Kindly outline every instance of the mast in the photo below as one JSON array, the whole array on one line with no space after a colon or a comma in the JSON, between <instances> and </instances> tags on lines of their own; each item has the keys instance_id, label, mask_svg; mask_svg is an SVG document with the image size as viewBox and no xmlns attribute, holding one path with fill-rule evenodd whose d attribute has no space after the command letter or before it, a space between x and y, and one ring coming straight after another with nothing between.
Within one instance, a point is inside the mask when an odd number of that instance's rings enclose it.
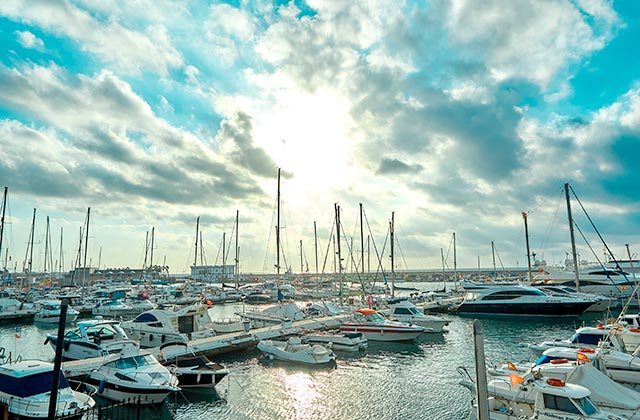
<instances>
[{"instance_id":1,"label":"mast","mask_svg":"<svg viewBox=\"0 0 640 420\"><path fill-rule=\"evenodd\" d=\"M394 281L395 277L395 273L394 250L394 218L395 212L392 212L392 216L389 225L390 233L391 261L391 280L392 282L391 293L393 299L395 292L395 286Z\"/></svg>"},{"instance_id":2,"label":"mast","mask_svg":"<svg viewBox=\"0 0 640 420\"><path fill-rule=\"evenodd\" d=\"M337 256L338 272L340 284L339 294L340 300L340 305L344 304L343 303L343 290L342 267L340 236L340 206L336 203L334 204L335 210L335 218L336 230Z\"/></svg>"},{"instance_id":3,"label":"mast","mask_svg":"<svg viewBox=\"0 0 640 420\"><path fill-rule=\"evenodd\" d=\"M364 273L364 240L363 219L363 204L359 202L360 218L360 231L361 253L361 272Z\"/></svg>"},{"instance_id":4,"label":"mast","mask_svg":"<svg viewBox=\"0 0 640 420\"><path fill-rule=\"evenodd\" d=\"M6 206L8 188L6 185L4 188L3 200L2 209L2 213L0 219L0 255L1 255L3 240L3 236L5 220ZM6 264L5 262L5 266L6 268Z\"/></svg>"},{"instance_id":5,"label":"mast","mask_svg":"<svg viewBox=\"0 0 640 420\"><path fill-rule=\"evenodd\" d=\"M46 218L45 239L44 261L43 271L46 275L47 271L47 267L49 247L49 236L50 220L48 215Z\"/></svg>"},{"instance_id":6,"label":"mast","mask_svg":"<svg viewBox=\"0 0 640 420\"><path fill-rule=\"evenodd\" d=\"M367 273L370 273L370 235L367 235Z\"/></svg>"},{"instance_id":7,"label":"mast","mask_svg":"<svg viewBox=\"0 0 640 420\"><path fill-rule=\"evenodd\" d=\"M36 212L36 208L34 208L31 229L30 236L29 251L28 268L26 282L27 282L26 286L29 286L30 281L30 277L32 269L33 248L34 238L35 224Z\"/></svg>"},{"instance_id":8,"label":"mast","mask_svg":"<svg viewBox=\"0 0 640 420\"><path fill-rule=\"evenodd\" d=\"M236 288L238 288L239 284L239 243L238 245L239 237L239 210L237 210L236 215L235 239L235 267L234 269L236 277Z\"/></svg>"},{"instance_id":9,"label":"mast","mask_svg":"<svg viewBox=\"0 0 640 420\"><path fill-rule=\"evenodd\" d=\"M528 277L529 283L532 283L532 273L530 255L530 246L529 242L528 225L527 219L528 215L528 213L524 212L522 212L522 216L524 221L525 232L526 248L527 254L526 252L528 267Z\"/></svg>"},{"instance_id":10,"label":"mast","mask_svg":"<svg viewBox=\"0 0 640 420\"><path fill-rule=\"evenodd\" d=\"M193 266L196 266L197 264L198 249L199 231L199 221L200 217L198 215L196 222L196 228L195 245L195 249Z\"/></svg>"},{"instance_id":11,"label":"mast","mask_svg":"<svg viewBox=\"0 0 640 420\"><path fill-rule=\"evenodd\" d=\"M636 273L634 267L632 257L630 251L629 244L625 244L625 245L627 252L628 257L631 270L630 270L633 276L635 287L637 290L638 285L636 277ZM640 302L640 295L638 298L639 304Z\"/></svg>"},{"instance_id":12,"label":"mast","mask_svg":"<svg viewBox=\"0 0 640 420\"><path fill-rule=\"evenodd\" d=\"M86 222L85 235L85 246L83 264L84 267L83 272L83 286L86 287L86 283L87 279L86 280L87 270L87 266L86 261L87 263L88 241L89 230L90 214L90 207L88 207L87 214Z\"/></svg>"},{"instance_id":13,"label":"mast","mask_svg":"<svg viewBox=\"0 0 640 420\"><path fill-rule=\"evenodd\" d=\"M201 266L204 265L204 253L203 238L203 234L201 230L199 233L200 251L200 264Z\"/></svg>"},{"instance_id":14,"label":"mast","mask_svg":"<svg viewBox=\"0 0 640 420\"><path fill-rule=\"evenodd\" d=\"M576 291L580 291L579 269L576 249L574 231L573 222L569 193L569 183L565 183L564 186L565 194L566 198L567 210L569 225L571 243L572 247L572 254L573 258L575 279L576 287Z\"/></svg>"},{"instance_id":15,"label":"mast","mask_svg":"<svg viewBox=\"0 0 640 420\"><path fill-rule=\"evenodd\" d=\"M99 249L99 255L97 268L99 271L101 264L102 247L102 246L100 246Z\"/></svg>"},{"instance_id":16,"label":"mast","mask_svg":"<svg viewBox=\"0 0 640 420\"><path fill-rule=\"evenodd\" d=\"M59 271L60 277L62 280L62 275L64 267L63 262L64 255L63 254L63 227L61 227L60 232L60 236L59 257Z\"/></svg>"},{"instance_id":17,"label":"mast","mask_svg":"<svg viewBox=\"0 0 640 420\"><path fill-rule=\"evenodd\" d=\"M314 221L314 239L315 259L315 266L316 276L318 273L318 269L319 271L318 264L318 251L317 232L316 221Z\"/></svg>"},{"instance_id":18,"label":"mast","mask_svg":"<svg viewBox=\"0 0 640 420\"><path fill-rule=\"evenodd\" d=\"M494 281L496 280L497 276L496 264L495 257L495 248L494 241L491 241L492 255L493 261L494 277Z\"/></svg>"},{"instance_id":19,"label":"mast","mask_svg":"<svg viewBox=\"0 0 640 420\"><path fill-rule=\"evenodd\" d=\"M277 274L280 275L280 175L281 171L278 167L277 182L277 211L276 234L276 266Z\"/></svg>"},{"instance_id":20,"label":"mast","mask_svg":"<svg viewBox=\"0 0 640 420\"><path fill-rule=\"evenodd\" d=\"M300 273L302 273L304 272L303 255L303 244L301 239L300 242L300 259L301 269Z\"/></svg>"},{"instance_id":21,"label":"mast","mask_svg":"<svg viewBox=\"0 0 640 420\"><path fill-rule=\"evenodd\" d=\"M222 254L222 272L223 282L226 277L226 232L223 232Z\"/></svg>"},{"instance_id":22,"label":"mast","mask_svg":"<svg viewBox=\"0 0 640 420\"><path fill-rule=\"evenodd\" d=\"M453 232L453 253L454 273L454 289L458 290L457 289L458 276L457 269L457 257L456 238L456 234L457 233Z\"/></svg>"},{"instance_id":23,"label":"mast","mask_svg":"<svg viewBox=\"0 0 640 420\"><path fill-rule=\"evenodd\" d=\"M149 231L146 231L145 242L145 254L144 258L143 269L146 269L147 267L148 256L149 242Z\"/></svg>"},{"instance_id":24,"label":"mast","mask_svg":"<svg viewBox=\"0 0 640 420\"><path fill-rule=\"evenodd\" d=\"M336 245L335 234L333 234L331 235L332 239L333 255L333 270L334 274L337 273L336 256L337 254L336 249Z\"/></svg>"},{"instance_id":25,"label":"mast","mask_svg":"<svg viewBox=\"0 0 640 420\"><path fill-rule=\"evenodd\" d=\"M446 275L445 264L445 260L444 255L443 248L441 248L441 257L443 280L445 291L446 293Z\"/></svg>"},{"instance_id":26,"label":"mast","mask_svg":"<svg viewBox=\"0 0 640 420\"><path fill-rule=\"evenodd\" d=\"M152 267L153 265L154 244L155 228L156 227L152 227L151 236L150 256L150 261L149 266Z\"/></svg>"}]
</instances>

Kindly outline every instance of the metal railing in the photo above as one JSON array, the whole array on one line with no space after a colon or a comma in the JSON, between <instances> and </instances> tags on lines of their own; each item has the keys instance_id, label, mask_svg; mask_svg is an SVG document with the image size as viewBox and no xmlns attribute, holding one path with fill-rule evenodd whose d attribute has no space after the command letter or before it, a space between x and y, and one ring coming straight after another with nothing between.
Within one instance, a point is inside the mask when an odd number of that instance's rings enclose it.
<instances>
[{"instance_id":1,"label":"metal railing","mask_svg":"<svg viewBox=\"0 0 640 420\"><path fill-rule=\"evenodd\" d=\"M111 403L106 405L96 406L90 409L82 411L82 410L62 416L56 416L56 420L76 419L87 420L136 420L141 418L142 408L140 396L137 398L131 398L125 401Z\"/></svg>"}]
</instances>

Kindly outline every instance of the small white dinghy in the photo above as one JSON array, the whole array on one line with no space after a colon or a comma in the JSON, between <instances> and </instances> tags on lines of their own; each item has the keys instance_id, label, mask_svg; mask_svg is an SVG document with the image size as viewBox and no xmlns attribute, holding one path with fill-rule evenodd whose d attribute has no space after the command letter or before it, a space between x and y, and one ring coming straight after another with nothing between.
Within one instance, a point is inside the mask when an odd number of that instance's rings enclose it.
<instances>
[{"instance_id":1,"label":"small white dinghy","mask_svg":"<svg viewBox=\"0 0 640 420\"><path fill-rule=\"evenodd\" d=\"M301 337L303 343L314 345L317 344L327 346L334 350L359 352L357 351L365 350L368 346L368 341L366 337L364 337L362 333L329 333L325 334L309 334Z\"/></svg>"},{"instance_id":2,"label":"small white dinghy","mask_svg":"<svg viewBox=\"0 0 640 420\"><path fill-rule=\"evenodd\" d=\"M303 344L300 337L290 337L287 341L263 340L258 343L258 349L271 359L275 359L288 362L309 365L327 365L335 363L335 354L329 349L321 345L317 345Z\"/></svg>"}]
</instances>

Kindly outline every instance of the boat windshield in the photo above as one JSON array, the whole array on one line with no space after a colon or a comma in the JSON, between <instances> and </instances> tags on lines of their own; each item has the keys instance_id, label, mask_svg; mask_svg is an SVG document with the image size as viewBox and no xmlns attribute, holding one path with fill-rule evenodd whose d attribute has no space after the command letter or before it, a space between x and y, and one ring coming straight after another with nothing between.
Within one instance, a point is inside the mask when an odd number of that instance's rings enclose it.
<instances>
[{"instance_id":1,"label":"boat windshield","mask_svg":"<svg viewBox=\"0 0 640 420\"><path fill-rule=\"evenodd\" d=\"M380 323L384 322L384 318L378 313L374 313L370 315L369 315L366 317L368 321L379 323Z\"/></svg>"},{"instance_id":2,"label":"boat windshield","mask_svg":"<svg viewBox=\"0 0 640 420\"><path fill-rule=\"evenodd\" d=\"M114 367L117 369L133 369L144 366L151 365L156 363L155 359L150 355L142 355L125 358L123 358L107 364L108 367Z\"/></svg>"},{"instance_id":3,"label":"boat windshield","mask_svg":"<svg viewBox=\"0 0 640 420\"><path fill-rule=\"evenodd\" d=\"M409 310L413 315L422 315L422 313L419 309L414 307L410 307Z\"/></svg>"},{"instance_id":4,"label":"boat windshield","mask_svg":"<svg viewBox=\"0 0 640 420\"><path fill-rule=\"evenodd\" d=\"M605 336L598 334L591 334L575 333L570 340L571 343L585 344L592 345L598 345L600 341L605 341Z\"/></svg>"},{"instance_id":5,"label":"boat windshield","mask_svg":"<svg viewBox=\"0 0 640 420\"><path fill-rule=\"evenodd\" d=\"M585 414L590 416L595 414L599 411L598 410L588 397L583 397L585 398L573 399L573 400L576 405L580 407Z\"/></svg>"},{"instance_id":6,"label":"boat windshield","mask_svg":"<svg viewBox=\"0 0 640 420\"><path fill-rule=\"evenodd\" d=\"M51 391L53 375L53 371L48 371L22 377L15 377L7 375L0 375L0 392L1 392L21 398L25 398L40 394L46 393ZM59 385L59 389L67 388L70 386L62 373L60 373Z\"/></svg>"}]
</instances>

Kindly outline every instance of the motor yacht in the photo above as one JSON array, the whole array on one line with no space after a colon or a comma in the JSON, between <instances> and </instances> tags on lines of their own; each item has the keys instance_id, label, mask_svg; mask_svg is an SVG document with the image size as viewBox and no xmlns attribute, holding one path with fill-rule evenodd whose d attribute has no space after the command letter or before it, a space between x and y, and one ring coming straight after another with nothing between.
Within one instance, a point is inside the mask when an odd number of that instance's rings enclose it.
<instances>
[{"instance_id":1,"label":"motor yacht","mask_svg":"<svg viewBox=\"0 0 640 420\"><path fill-rule=\"evenodd\" d=\"M581 292L577 292L572 288L568 286L544 284L546 285L542 285L534 286L546 293L551 295L589 299L593 299L594 303L584 312L597 312L599 313L607 311L613 305L614 301L612 298L595 294L590 294Z\"/></svg>"},{"instance_id":2,"label":"motor yacht","mask_svg":"<svg viewBox=\"0 0 640 420\"><path fill-rule=\"evenodd\" d=\"M184 343L170 343L160 347L162 358L160 361L174 372L178 379L180 388L185 389L212 388L216 386L222 379L228 375L228 370L221 365L213 362L203 355L185 354L185 347L189 347ZM171 351L177 348L182 348L177 351Z\"/></svg>"},{"instance_id":3,"label":"motor yacht","mask_svg":"<svg viewBox=\"0 0 640 420\"><path fill-rule=\"evenodd\" d=\"M448 322L444 319L440 317L425 314L422 310L408 300L404 299L390 304L389 309L389 318L392 320L425 327L427 332L441 333Z\"/></svg>"},{"instance_id":4,"label":"motor yacht","mask_svg":"<svg viewBox=\"0 0 640 420\"><path fill-rule=\"evenodd\" d=\"M144 405L161 403L170 393L180 390L177 377L151 355L137 355L127 357L123 356L109 361L90 373L88 381L98 388L98 394L108 399L120 402L140 403Z\"/></svg>"},{"instance_id":5,"label":"motor yacht","mask_svg":"<svg viewBox=\"0 0 640 420\"><path fill-rule=\"evenodd\" d=\"M48 418L49 401L53 380L53 363L36 360L25 360L19 362L0 365L0 403L6 404L10 418ZM63 373L61 371L58 383L58 400L56 408L56 416L70 416L81 413L95 406L95 401L89 396L71 389Z\"/></svg>"},{"instance_id":6,"label":"motor yacht","mask_svg":"<svg viewBox=\"0 0 640 420\"><path fill-rule=\"evenodd\" d=\"M58 300L52 300L48 301L43 301L36 304L38 308L33 321L44 324L58 324L60 320L61 310L61 302ZM79 312L70 306L67 306L66 323L68 324L72 323L77 319Z\"/></svg>"},{"instance_id":7,"label":"motor yacht","mask_svg":"<svg viewBox=\"0 0 640 420\"><path fill-rule=\"evenodd\" d=\"M125 332L120 326L120 322L98 319L78 322L76 329L69 331L64 335L63 348L63 358L66 360L76 360L104 356L117 353L125 352L138 354L139 345L135 340L129 339ZM49 343L55 352L57 341L57 334L48 334L45 344Z\"/></svg>"},{"instance_id":8,"label":"motor yacht","mask_svg":"<svg viewBox=\"0 0 640 420\"><path fill-rule=\"evenodd\" d=\"M340 351L345 351L356 352L364 350L368 347L368 339L361 333L319 333L311 334L312 333L301 336L301 338L303 343L314 345L317 344L330 346L333 350Z\"/></svg>"},{"instance_id":9,"label":"motor yacht","mask_svg":"<svg viewBox=\"0 0 640 420\"><path fill-rule=\"evenodd\" d=\"M196 304L175 311L171 310L159 309L144 312L131 321L122 322L121 326L131 338L137 340L142 348L158 347L165 343L186 342L192 339L210 337L216 334L211 327L212 321L208 313L206 305Z\"/></svg>"},{"instance_id":10,"label":"motor yacht","mask_svg":"<svg viewBox=\"0 0 640 420\"><path fill-rule=\"evenodd\" d=\"M563 340L550 340L544 341L538 344L533 344L529 345L529 350L537 357L541 356L545 350L555 347L584 348L596 348L601 345L605 348L611 348L618 351L627 352L627 349L623 342L618 335L607 329L601 326L600 328L596 327L580 327L569 339Z\"/></svg>"},{"instance_id":11,"label":"motor yacht","mask_svg":"<svg viewBox=\"0 0 640 420\"><path fill-rule=\"evenodd\" d=\"M344 333L361 333L370 341L405 341L412 340L416 338L425 331L425 327L415 326L400 322L387 320L379 313L375 310L367 308L363 308L355 311L352 321L343 322L340 326L340 331Z\"/></svg>"},{"instance_id":12,"label":"motor yacht","mask_svg":"<svg viewBox=\"0 0 640 420\"><path fill-rule=\"evenodd\" d=\"M631 295L635 286L633 279L631 274L621 269L610 269L599 267L579 271L580 287L581 292L609 297L616 301L620 301L628 299ZM575 271L565 270L548 266L541 268L533 278L532 285L554 285L575 287Z\"/></svg>"},{"instance_id":13,"label":"motor yacht","mask_svg":"<svg viewBox=\"0 0 640 420\"><path fill-rule=\"evenodd\" d=\"M262 352L270 359L276 359L282 361L315 366L335 364L335 356L331 350L322 345L303 344L300 337L290 337L287 341L263 340L259 342L257 348Z\"/></svg>"},{"instance_id":14,"label":"motor yacht","mask_svg":"<svg viewBox=\"0 0 640 420\"><path fill-rule=\"evenodd\" d=\"M7 296L2 296L0 299L0 321L11 321L29 319L33 319L37 311L31 304L26 304L15 298Z\"/></svg>"},{"instance_id":15,"label":"motor yacht","mask_svg":"<svg viewBox=\"0 0 640 420\"><path fill-rule=\"evenodd\" d=\"M594 299L586 299L569 297L551 296L534 287L511 283L483 284L479 283L465 282L463 286L466 292L463 300L457 309L457 314L465 316L509 316L532 317L549 316L558 317L562 316L571 317L579 316L594 303Z\"/></svg>"}]
</instances>

